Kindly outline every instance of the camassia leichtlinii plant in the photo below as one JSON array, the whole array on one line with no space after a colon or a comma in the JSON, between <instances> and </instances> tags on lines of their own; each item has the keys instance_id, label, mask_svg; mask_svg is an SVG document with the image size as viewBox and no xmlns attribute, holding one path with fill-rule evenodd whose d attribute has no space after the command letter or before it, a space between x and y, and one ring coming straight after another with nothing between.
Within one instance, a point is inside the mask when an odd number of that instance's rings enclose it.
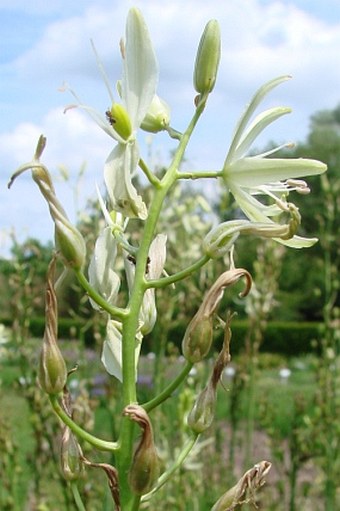
<instances>
[{"instance_id":1,"label":"camassia leichtlinii plant","mask_svg":"<svg viewBox=\"0 0 340 511\"><path fill-rule=\"evenodd\" d=\"M270 108L253 117L256 108L269 92L290 77L282 76L269 81L257 91L239 121L224 162L219 170L181 171L181 166L187 146L202 115L215 85L220 59L220 29L216 19L207 23L199 43L194 69L193 114L185 130L180 132L171 126L170 107L157 95L158 65L147 27L139 10L133 7L128 13L125 40L120 43L123 71L117 86L117 98L113 93L96 51L95 54L111 100L109 110L101 113L82 103L70 88L77 107L82 109L112 138L113 148L103 164L106 193L104 198L98 193L105 224L98 237L92 254L87 254L82 234L70 221L56 194L50 174L41 159L46 140L41 135L32 161L21 166L12 177L10 183L22 172L29 170L47 203L54 224L57 255L67 270L74 272L93 306L106 316L107 325L102 347L102 362L105 370L120 381L123 407L113 412L121 417L119 436L109 441L92 435L73 420L71 400L68 391L68 370L57 341L57 304L53 261L48 272L46 295L46 327L40 359L39 380L41 388L48 394L52 407L64 424L62 439L62 471L72 487L78 509L85 509L77 484L87 467L101 468L107 478L115 508L124 511L136 511L145 500L152 508L152 497L181 465L201 435L213 422L217 387L222 371L229 362L230 316L225 321L225 342L213 366L212 373L205 387L198 396L188 417L188 426L193 433L172 466L161 467L155 443L151 412L168 398L175 399L173 395L178 387L184 384L194 364L200 362L211 353L214 323L224 291L241 279L245 281L245 296L251 287L251 275L244 269L235 267L234 263L211 285L188 324L182 343L182 351L186 362L172 381L148 402L139 404L137 379L139 354L144 337L152 331L156 321L162 322L162 317L157 317L156 295L158 289L172 287L181 280L189 277L209 262L228 253L241 235L273 239L286 246L298 248L309 247L318 240L298 236L301 219L297 207L287 200L290 192L308 193L309 189L301 177L323 173L327 169L324 164L316 160L267 158L275 152L247 156L248 151L258 135L272 122L291 111L285 107ZM242 218L219 224L207 232L201 244L201 253L185 267L168 268L166 263L167 233L158 230L164 200L172 188L180 185L182 180L219 180L230 191L242 213ZM253 501L256 490L261 487L270 468L270 461L261 461L246 472L239 481L222 496L217 495L213 511L232 510L246 502ZM176 145L170 165L161 175L153 172L141 155L138 139L140 129L154 133L167 132ZM114 464L96 463L84 457L81 446L82 442L87 442L97 449L112 453ZM140 172L145 175L151 188L150 201L144 201L142 188L137 190L134 179ZM118 297L123 277L128 285L127 302L121 306ZM133 235L134 224L139 228L143 225L138 246Z\"/></svg>"}]
</instances>

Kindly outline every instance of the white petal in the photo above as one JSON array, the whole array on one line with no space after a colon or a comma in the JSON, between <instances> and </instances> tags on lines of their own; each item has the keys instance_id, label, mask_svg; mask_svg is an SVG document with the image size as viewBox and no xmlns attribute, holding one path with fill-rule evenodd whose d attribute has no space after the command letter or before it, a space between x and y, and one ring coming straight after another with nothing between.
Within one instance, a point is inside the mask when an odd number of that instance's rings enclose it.
<instances>
[{"instance_id":1,"label":"white petal","mask_svg":"<svg viewBox=\"0 0 340 511\"><path fill-rule=\"evenodd\" d=\"M122 342L121 323L110 319L107 324L107 337L103 344L103 347L101 360L107 372L122 382L123 378L122 373ZM135 349L135 366L136 370L135 377L137 380L137 368L141 346L142 336L139 332L137 335Z\"/></svg>"},{"instance_id":2,"label":"white petal","mask_svg":"<svg viewBox=\"0 0 340 511\"><path fill-rule=\"evenodd\" d=\"M125 142L123 138L114 130L112 126L106 118L106 117L93 108L89 106L82 104L78 104L77 107L87 112L97 125L102 129L112 138L118 142L123 143Z\"/></svg>"},{"instance_id":3,"label":"white petal","mask_svg":"<svg viewBox=\"0 0 340 511\"><path fill-rule=\"evenodd\" d=\"M109 320L107 326L107 337L104 342L103 345L101 360L106 370L110 375L115 376L118 380L122 381L122 335L120 329L117 329L116 322Z\"/></svg>"},{"instance_id":4,"label":"white petal","mask_svg":"<svg viewBox=\"0 0 340 511\"><path fill-rule=\"evenodd\" d=\"M266 110L257 116L244 134L243 134L238 146L232 156L231 162L236 160L240 158L245 155L254 141L261 132L270 124L276 120L280 117L287 114L291 112L291 109L287 107L277 107Z\"/></svg>"},{"instance_id":5,"label":"white petal","mask_svg":"<svg viewBox=\"0 0 340 511\"><path fill-rule=\"evenodd\" d=\"M128 14L126 26L126 40L123 77L122 82L122 97L134 130L138 128L146 115L152 100L155 94L158 78L158 68L156 58L150 38L147 26L140 12L137 8L131 8Z\"/></svg>"},{"instance_id":6,"label":"white petal","mask_svg":"<svg viewBox=\"0 0 340 511\"><path fill-rule=\"evenodd\" d=\"M321 174L327 170L327 166L320 161L302 158L294 159L287 159L246 157L235 162L225 168L225 178L227 183L231 182L239 186L243 186L249 188L261 185L269 184L273 182L294 178L299 178L307 176L312 176Z\"/></svg>"},{"instance_id":7,"label":"white petal","mask_svg":"<svg viewBox=\"0 0 340 511\"><path fill-rule=\"evenodd\" d=\"M141 334L145 335L149 334L153 329L156 322L157 316L157 312L155 300L155 289L147 289L144 295L141 309L139 319L141 327Z\"/></svg>"},{"instance_id":8,"label":"white petal","mask_svg":"<svg viewBox=\"0 0 340 511\"><path fill-rule=\"evenodd\" d=\"M235 199L238 205L242 210L248 218L249 218L253 221L262 222L264 217L269 217L276 216L283 211L276 204L268 205L263 204L259 201L252 195L245 190L240 187L236 185L232 184L229 188Z\"/></svg>"},{"instance_id":9,"label":"white petal","mask_svg":"<svg viewBox=\"0 0 340 511\"><path fill-rule=\"evenodd\" d=\"M120 285L120 278L113 269L117 253L117 243L112 234L110 227L106 227L99 236L96 242L94 252L89 265L89 280L91 285L109 304L113 304L117 296ZM96 303L90 299L91 305L96 309L100 309Z\"/></svg>"},{"instance_id":10,"label":"white petal","mask_svg":"<svg viewBox=\"0 0 340 511\"><path fill-rule=\"evenodd\" d=\"M137 217L143 220L147 218L147 210L142 198L138 194L132 183L132 177L137 167L139 156L139 152L136 143L132 142L127 144L118 144L109 155L104 167L104 179L110 199L112 208L117 211L121 212L124 216L132 218Z\"/></svg>"},{"instance_id":11,"label":"white petal","mask_svg":"<svg viewBox=\"0 0 340 511\"><path fill-rule=\"evenodd\" d=\"M268 216L268 210L265 209L271 206L265 206L244 191L237 187L233 187L232 192L239 206L248 218L253 222L266 224L265 223L275 224ZM306 238L295 235L286 241L280 238L272 238L276 241L286 246L293 248L307 248L313 245L318 241L317 238Z\"/></svg>"},{"instance_id":12,"label":"white petal","mask_svg":"<svg viewBox=\"0 0 340 511\"><path fill-rule=\"evenodd\" d=\"M301 237L296 235L289 239L290 240L285 240L274 238L273 239L278 242L288 247L293 248L299 249L304 248L308 248L312 246L316 243L318 242L318 238L309 238Z\"/></svg>"},{"instance_id":13,"label":"white petal","mask_svg":"<svg viewBox=\"0 0 340 511\"><path fill-rule=\"evenodd\" d=\"M163 234L158 234L153 241L150 246L149 255L150 261L149 266L149 270L148 275L149 279L158 279L161 275L164 268L166 257L166 246L167 236Z\"/></svg>"},{"instance_id":14,"label":"white petal","mask_svg":"<svg viewBox=\"0 0 340 511\"><path fill-rule=\"evenodd\" d=\"M233 138L226 160L226 164L233 160L234 151L239 144L244 132L246 127L252 116L257 107L264 98L271 90L277 86L290 78L290 76L286 75L285 76L281 76L270 81L260 87L253 97L250 103L247 107L244 113L239 120Z\"/></svg>"}]
</instances>

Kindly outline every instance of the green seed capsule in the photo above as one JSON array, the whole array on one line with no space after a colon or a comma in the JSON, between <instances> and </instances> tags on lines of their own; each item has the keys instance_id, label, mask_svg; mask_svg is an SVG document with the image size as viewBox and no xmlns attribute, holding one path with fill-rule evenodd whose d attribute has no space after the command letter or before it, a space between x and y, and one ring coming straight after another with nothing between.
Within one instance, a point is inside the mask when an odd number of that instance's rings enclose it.
<instances>
[{"instance_id":1,"label":"green seed capsule","mask_svg":"<svg viewBox=\"0 0 340 511\"><path fill-rule=\"evenodd\" d=\"M61 467L62 473L64 477L67 481L74 481L79 479L82 475L84 471L84 467L81 458L82 454L81 449L77 441L72 433L69 428L65 428L62 439L61 444Z\"/></svg>"},{"instance_id":2,"label":"green seed capsule","mask_svg":"<svg viewBox=\"0 0 340 511\"><path fill-rule=\"evenodd\" d=\"M190 322L185 333L182 343L182 349L184 357L191 363L196 363L202 360L208 353L212 344L213 332L213 325L211 316L202 316L199 310L198 312Z\"/></svg>"},{"instance_id":3,"label":"green seed capsule","mask_svg":"<svg viewBox=\"0 0 340 511\"><path fill-rule=\"evenodd\" d=\"M142 444L135 454L129 473L129 483L133 491L138 495L142 495L150 491L159 477L160 469L158 454L153 444L146 445Z\"/></svg>"},{"instance_id":4,"label":"green seed capsule","mask_svg":"<svg viewBox=\"0 0 340 511\"><path fill-rule=\"evenodd\" d=\"M215 412L216 394L216 388L209 382L206 388L201 392L197 398L191 411L188 416L187 422L192 431L198 434L203 432L210 427L213 421Z\"/></svg>"},{"instance_id":5,"label":"green seed capsule","mask_svg":"<svg viewBox=\"0 0 340 511\"><path fill-rule=\"evenodd\" d=\"M121 104L117 103L113 103L111 109L106 112L106 115L108 120L116 132L125 140L129 138L132 133L132 128L130 119L128 114L125 109Z\"/></svg>"},{"instance_id":6,"label":"green seed capsule","mask_svg":"<svg viewBox=\"0 0 340 511\"><path fill-rule=\"evenodd\" d=\"M221 50L221 45L220 30L218 22L215 20L210 20L207 24L201 37L196 57L194 73L194 86L196 91L201 94L209 93L213 90L215 83L220 60Z\"/></svg>"},{"instance_id":7,"label":"green seed capsule","mask_svg":"<svg viewBox=\"0 0 340 511\"><path fill-rule=\"evenodd\" d=\"M86 251L85 242L81 234L65 217L60 220L55 218L55 237L56 245L62 254L65 264L70 267L77 270L82 269L85 263Z\"/></svg>"},{"instance_id":8,"label":"green seed capsule","mask_svg":"<svg viewBox=\"0 0 340 511\"><path fill-rule=\"evenodd\" d=\"M45 338L41 352L38 376L39 383L42 389L48 394L59 394L63 389L67 380L67 371L65 362L61 353L55 341L51 342Z\"/></svg>"}]
</instances>

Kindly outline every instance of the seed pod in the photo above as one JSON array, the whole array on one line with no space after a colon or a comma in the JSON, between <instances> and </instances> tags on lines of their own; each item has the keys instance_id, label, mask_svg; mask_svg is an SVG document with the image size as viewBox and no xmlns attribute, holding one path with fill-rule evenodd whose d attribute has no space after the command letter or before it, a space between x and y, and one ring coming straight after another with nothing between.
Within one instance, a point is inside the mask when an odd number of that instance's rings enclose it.
<instances>
[{"instance_id":1,"label":"seed pod","mask_svg":"<svg viewBox=\"0 0 340 511\"><path fill-rule=\"evenodd\" d=\"M55 234L56 246L60 251L64 261L65 265L77 270L82 269L85 263L86 249L84 240L80 232L65 218L60 219L54 217L55 227Z\"/></svg>"},{"instance_id":2,"label":"seed pod","mask_svg":"<svg viewBox=\"0 0 340 511\"><path fill-rule=\"evenodd\" d=\"M65 427L62 437L61 444L61 467L62 473L64 477L67 481L74 481L80 478L84 471L84 466L82 462L82 452L80 447L77 441L69 428Z\"/></svg>"},{"instance_id":3,"label":"seed pod","mask_svg":"<svg viewBox=\"0 0 340 511\"><path fill-rule=\"evenodd\" d=\"M53 280L54 276L55 260L50 263L47 279L46 300L46 313L45 311L46 322L42 349L40 356L40 361L38 375L39 384L44 391L49 394L59 394L63 389L67 380L67 370L65 362L57 343L57 303Z\"/></svg>"},{"instance_id":4,"label":"seed pod","mask_svg":"<svg viewBox=\"0 0 340 511\"><path fill-rule=\"evenodd\" d=\"M185 358L192 363L196 363L202 360L208 353L211 346L213 335L213 324L211 316L203 316L200 309L190 322L186 330L182 343L182 351Z\"/></svg>"},{"instance_id":5,"label":"seed pod","mask_svg":"<svg viewBox=\"0 0 340 511\"><path fill-rule=\"evenodd\" d=\"M132 133L132 128L130 119L128 114L125 109L121 104L117 103L113 103L111 109L106 112L107 118L114 129L124 140L128 139Z\"/></svg>"},{"instance_id":6,"label":"seed pod","mask_svg":"<svg viewBox=\"0 0 340 511\"><path fill-rule=\"evenodd\" d=\"M195 402L193 407L188 416L187 422L189 427L196 433L199 434L203 432L210 427L213 421L215 412L216 396L216 388L209 382L205 388L199 395Z\"/></svg>"},{"instance_id":7,"label":"seed pod","mask_svg":"<svg viewBox=\"0 0 340 511\"><path fill-rule=\"evenodd\" d=\"M152 426L149 417L143 408L138 405L129 405L124 410L123 415L128 416L140 426L143 430L141 439L135 451L129 474L129 483L135 494L142 495L147 493L151 490L158 478L160 471L159 458L154 444Z\"/></svg>"},{"instance_id":8,"label":"seed pod","mask_svg":"<svg viewBox=\"0 0 340 511\"><path fill-rule=\"evenodd\" d=\"M209 93L213 90L215 83L220 60L221 50L221 45L220 30L218 22L215 20L210 20L207 24L201 37L197 53L194 72L194 86L196 91L201 94Z\"/></svg>"}]
</instances>

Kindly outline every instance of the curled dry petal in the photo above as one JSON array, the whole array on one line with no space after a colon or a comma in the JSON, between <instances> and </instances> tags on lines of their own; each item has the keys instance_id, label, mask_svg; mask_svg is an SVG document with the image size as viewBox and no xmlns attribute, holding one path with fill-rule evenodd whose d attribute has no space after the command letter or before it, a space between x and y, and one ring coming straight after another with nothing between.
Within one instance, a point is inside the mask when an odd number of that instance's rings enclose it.
<instances>
[{"instance_id":1,"label":"curled dry petal","mask_svg":"<svg viewBox=\"0 0 340 511\"><path fill-rule=\"evenodd\" d=\"M193 364L203 359L208 353L210 349L213 335L213 329L212 316L216 310L222 298L225 288L231 286L241 278L246 277L246 286L244 291L239 295L243 297L247 295L250 290L252 281L251 276L247 270L243 269L233 269L225 272L219 277L207 293L199 309L187 327L182 343L182 349L184 357Z\"/></svg>"},{"instance_id":2,"label":"curled dry petal","mask_svg":"<svg viewBox=\"0 0 340 511\"><path fill-rule=\"evenodd\" d=\"M115 503L116 511L121 511L119 490L118 473L117 469L111 465L107 463L95 463L90 461L82 455L82 460L84 464L90 467L95 468L100 468L105 472L108 479L108 483L114 503Z\"/></svg>"},{"instance_id":3,"label":"curled dry petal","mask_svg":"<svg viewBox=\"0 0 340 511\"><path fill-rule=\"evenodd\" d=\"M252 281L251 275L247 270L240 268L239 269L235 268L227 271L220 275L220 276L213 285L207 293L200 308L205 316L213 314L215 311L222 298L225 288L231 286L239 280L240 278L245 277L246 281L246 286L244 290L239 296L244 297L249 293L251 287Z\"/></svg>"},{"instance_id":4,"label":"curled dry petal","mask_svg":"<svg viewBox=\"0 0 340 511\"><path fill-rule=\"evenodd\" d=\"M240 505L252 502L254 503L255 492L265 484L264 478L268 473L271 467L271 463L267 461L261 461L243 475L236 485L229 490L216 502L211 511L235 511Z\"/></svg>"}]
</instances>

